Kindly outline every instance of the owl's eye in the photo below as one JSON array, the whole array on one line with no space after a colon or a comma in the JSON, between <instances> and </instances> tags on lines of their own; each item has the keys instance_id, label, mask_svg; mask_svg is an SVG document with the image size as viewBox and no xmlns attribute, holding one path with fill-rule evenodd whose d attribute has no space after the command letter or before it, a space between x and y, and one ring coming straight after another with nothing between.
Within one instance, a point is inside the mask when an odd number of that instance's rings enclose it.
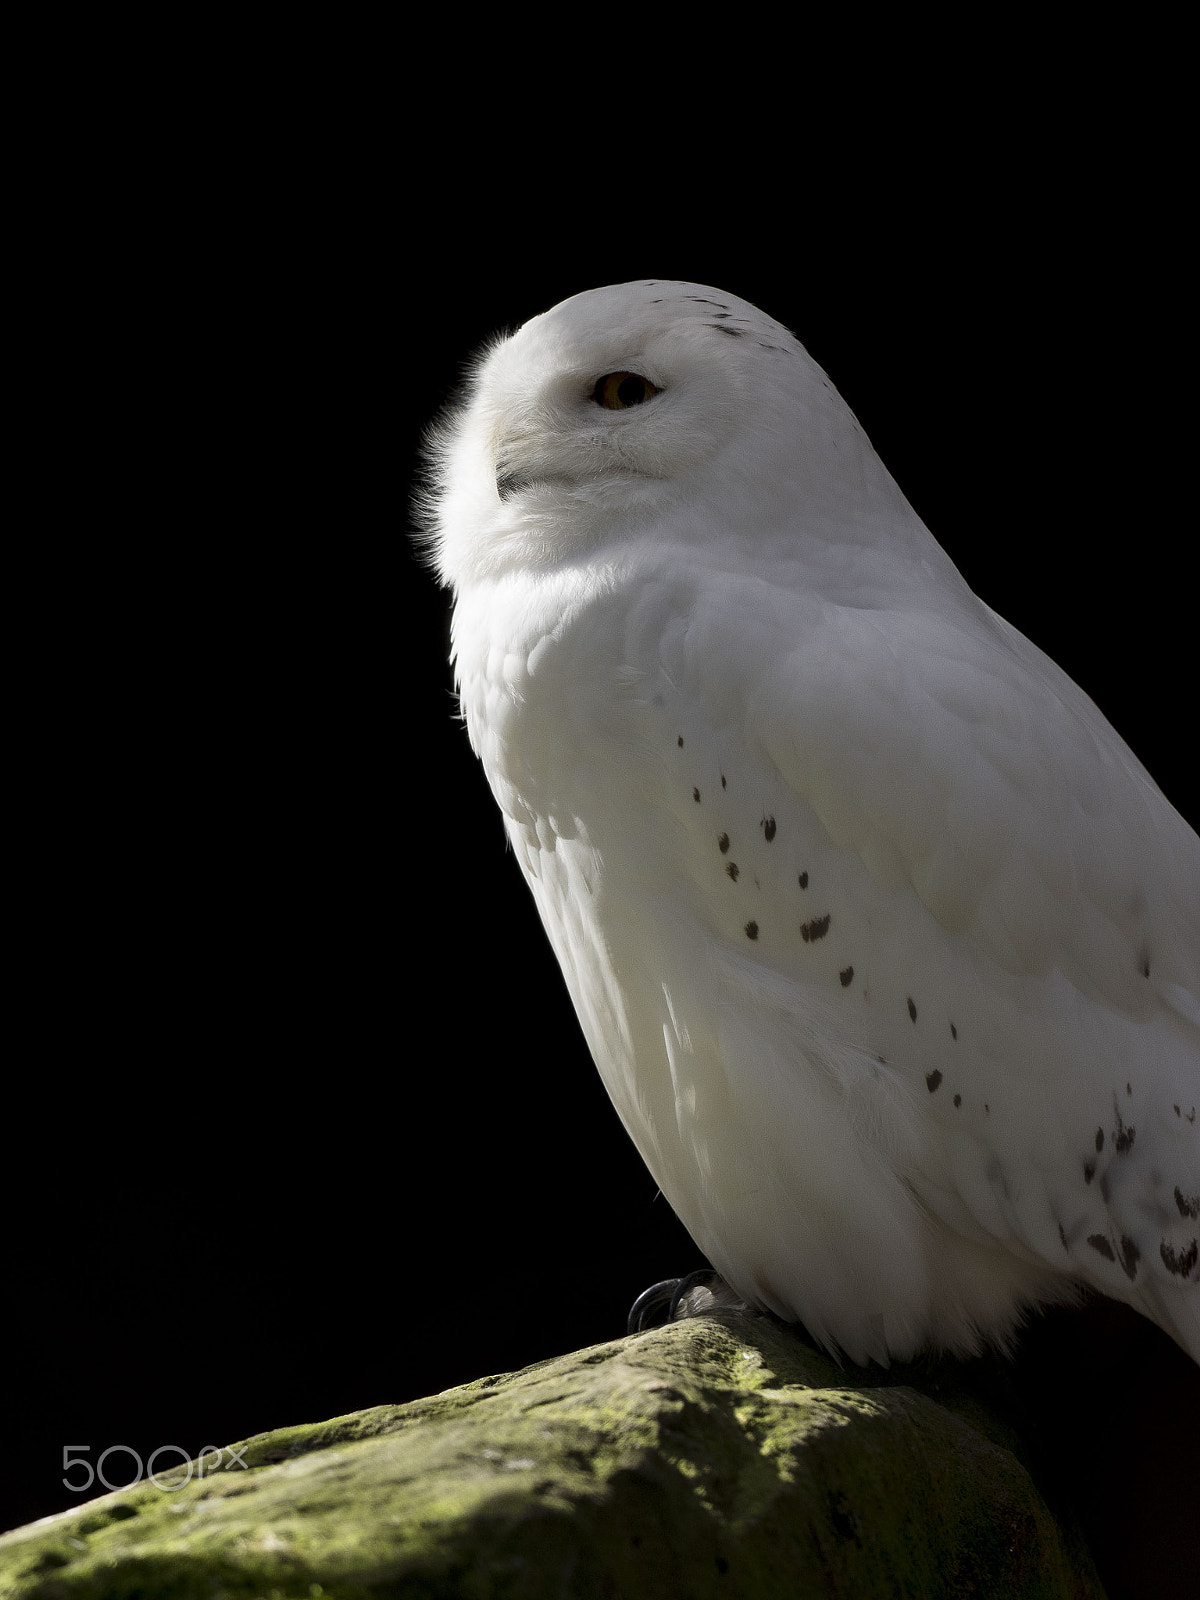
<instances>
[{"instance_id":1,"label":"owl's eye","mask_svg":"<svg viewBox=\"0 0 1200 1600\"><path fill-rule=\"evenodd\" d=\"M635 373L620 371L601 376L597 381L592 392L591 399L607 409L624 409L641 404L660 392L649 380Z\"/></svg>"}]
</instances>

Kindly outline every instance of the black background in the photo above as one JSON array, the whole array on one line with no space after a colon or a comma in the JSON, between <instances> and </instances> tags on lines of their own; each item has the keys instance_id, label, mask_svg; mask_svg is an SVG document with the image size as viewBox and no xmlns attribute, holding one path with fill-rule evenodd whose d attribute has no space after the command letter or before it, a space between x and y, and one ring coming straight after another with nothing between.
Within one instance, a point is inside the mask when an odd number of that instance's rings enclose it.
<instances>
[{"instance_id":1,"label":"black background","mask_svg":"<svg viewBox=\"0 0 1200 1600\"><path fill-rule=\"evenodd\" d=\"M20 692L31 752L19 769L29 820L16 844L30 884L15 975L21 1016L5 1165L7 1375L0 1527L77 1503L63 1483L62 1446L202 1449L264 1430L421 1395L621 1334L629 1301L649 1282L699 1261L623 1133L589 1061L558 973L455 712L446 657L448 600L412 553L408 504L423 428L450 396L479 341L585 288L647 276L686 278L744 296L792 328L830 375L914 505L980 595L1057 658L1100 705L1184 813L1196 819L1193 510L1185 501L1177 368L1184 265L1166 176L1131 158L1117 108L1097 127L1018 143L936 123L898 149L888 126L780 134L714 152L698 174L669 143L592 143L568 174L496 151L481 170L450 158L432 165L415 129L377 107L329 155L322 139L289 130L230 149L180 148L168 185L140 139L137 161L74 174L86 262L60 315L74 336L55 343L55 436L39 466L44 492L27 613L36 642Z\"/></svg>"}]
</instances>

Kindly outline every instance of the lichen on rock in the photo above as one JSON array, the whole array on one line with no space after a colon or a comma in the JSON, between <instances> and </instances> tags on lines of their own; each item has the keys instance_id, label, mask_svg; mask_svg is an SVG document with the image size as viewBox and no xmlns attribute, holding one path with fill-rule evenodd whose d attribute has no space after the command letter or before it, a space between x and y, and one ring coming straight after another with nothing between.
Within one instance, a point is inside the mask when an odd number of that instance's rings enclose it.
<instances>
[{"instance_id":1,"label":"lichen on rock","mask_svg":"<svg viewBox=\"0 0 1200 1600\"><path fill-rule=\"evenodd\" d=\"M0 1597L24 1600L133 1600L133 1596L362 1600L383 1596L540 1600L544 1597L721 1597L974 1595L1103 1600L1089 1557L1042 1500L1001 1415L972 1389L913 1371L845 1372L767 1317L721 1310L399 1406L382 1406L317 1425L276 1430L248 1440L230 1469L121 1490L0 1538Z\"/></svg>"}]
</instances>

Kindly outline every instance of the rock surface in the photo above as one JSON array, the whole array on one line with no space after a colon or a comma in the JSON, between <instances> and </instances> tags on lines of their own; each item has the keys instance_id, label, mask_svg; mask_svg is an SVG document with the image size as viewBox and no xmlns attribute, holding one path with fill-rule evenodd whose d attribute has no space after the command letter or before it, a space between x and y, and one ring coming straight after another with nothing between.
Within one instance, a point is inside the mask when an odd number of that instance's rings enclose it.
<instances>
[{"instance_id":1,"label":"rock surface","mask_svg":"<svg viewBox=\"0 0 1200 1600\"><path fill-rule=\"evenodd\" d=\"M219 1470L168 1473L0 1537L0 1596L34 1600L218 1600L237 1596L306 1600L393 1596L472 1600L626 1597L826 1597L1008 1596L1103 1600L1103 1591L1078 1537L1052 1513L1036 1489L1007 1423L1002 1376L984 1364L915 1367L867 1376L843 1371L770 1319L720 1311L422 1399L262 1434L226 1452Z\"/></svg>"}]
</instances>

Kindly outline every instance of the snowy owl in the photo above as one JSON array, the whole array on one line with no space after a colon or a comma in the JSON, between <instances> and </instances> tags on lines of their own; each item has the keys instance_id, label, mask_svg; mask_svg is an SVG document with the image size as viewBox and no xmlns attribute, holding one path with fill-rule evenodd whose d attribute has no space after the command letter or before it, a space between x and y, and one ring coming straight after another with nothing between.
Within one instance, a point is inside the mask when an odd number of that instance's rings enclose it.
<instances>
[{"instance_id":1,"label":"snowy owl","mask_svg":"<svg viewBox=\"0 0 1200 1600\"><path fill-rule=\"evenodd\" d=\"M425 529L441 580L454 589L453 655L462 711L608 1092L655 1180L707 1259L743 1300L795 1322L852 1362L909 1357L927 1345L964 1353L1008 1341L1026 1309L1095 1288L1140 1310L1200 1360L1200 842L1088 697L1048 658L977 598L909 505L827 377L786 329L743 300L701 285L647 280L576 295L483 352L465 404L434 433Z\"/></svg>"}]
</instances>

